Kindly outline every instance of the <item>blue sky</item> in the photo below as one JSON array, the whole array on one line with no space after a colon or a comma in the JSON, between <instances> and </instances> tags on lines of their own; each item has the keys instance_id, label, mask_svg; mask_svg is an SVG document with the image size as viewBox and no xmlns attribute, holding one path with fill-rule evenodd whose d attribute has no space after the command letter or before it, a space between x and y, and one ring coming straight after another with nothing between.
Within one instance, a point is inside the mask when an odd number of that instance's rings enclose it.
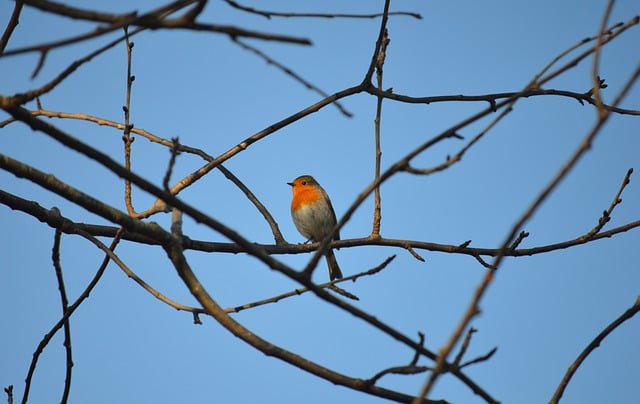
<instances>
[{"instance_id":1,"label":"blue sky","mask_svg":"<svg viewBox=\"0 0 640 404\"><path fill-rule=\"evenodd\" d=\"M100 283L71 320L74 364L70 403L151 402L329 402L376 403L384 400L337 386L254 350L207 317L196 327L190 315L160 303L111 263ZM472 321L475 333L466 358L471 359L499 347L492 359L464 370L499 402L547 403L567 368L586 345L640 296L640 232L635 229L608 239L532 257L507 258L481 304L482 314ZM596 121L596 110L567 97L525 98L454 167L429 177L398 174L382 185L382 236L456 245L472 239L471 247L497 248L517 220L572 154ZM606 2L437 2L393 2L390 9L421 13L423 20L394 15L388 23L390 42L384 73L384 87L411 96L474 95L521 90L553 57L584 38L597 33ZM181 31L148 31L134 37L131 120L137 128L219 155L253 134L318 101L320 97L222 35ZM373 178L375 97L361 94L341 100L354 118L346 118L330 105L254 144L225 163L267 206L289 243L303 242L289 217L290 181L301 174L313 174L329 193L339 218ZM346 276L368 270L395 253L397 257L383 273L342 285L361 299L354 304L414 339L423 331L427 348L435 351L449 339L485 270L472 257L420 250L424 264L400 248L368 247L342 248L335 253ZM640 219L640 134L637 116L613 115L580 162L523 227L530 235L520 247L529 248L573 239L589 231L612 200L630 166L636 170L605 230ZM60 317L59 295L50 257L54 231L34 218L1 205L0 218L6 230L0 238L0 314L5 324L0 352L0 384L13 384L16 398L21 398L31 355L42 337ZM352 377L369 378L382 369L409 363L414 352L359 320L309 294L234 314L233 318L271 342ZM252 40L246 41L330 94L360 83L370 61L380 19L267 19L242 13L221 2L209 3L201 20L312 39L313 47ZM636 317L616 329L579 369L562 398L565 403L604 402L630 403L638 397L640 320ZM0 150L124 211L123 186L114 174L43 135L16 123L0 128ZM123 121L127 54L123 43L102 54L41 99L44 108ZM249 256L188 251L186 258L220 306L231 307L284 293L300 286ZM487 104L451 102L415 105L384 101L381 128L383 170L441 131L485 108ZM248 200L216 170L179 195L186 201L257 243L274 243L269 227ZM74 61L121 33L51 52L38 78L30 80L38 55L31 54L0 58L0 94L9 95L43 85ZM196 304L160 248L124 243L115 252L143 279L168 297L185 304ZM601 75L608 85L602 96L610 103L638 64L639 26L635 26L603 49ZM100 251L81 237L64 235L62 241L62 263L70 301L84 289L103 259ZM26 7L8 50L92 30L94 25L50 17ZM64 349L60 332L42 354L29 396L33 404L59 400L64 382ZM100 218L31 183L1 171L1 189L50 208L56 205L66 217L78 222L108 224ZM122 162L122 132L86 122L56 119L48 121ZM170 156L167 150L138 136L133 145L133 171L160 185ZM282 11L360 13L380 12L384 3L324 1L320 4L277 1L253 6ZM590 58L544 87L584 93L592 86ZM482 402L464 385L449 375L441 377L429 397L459 403ZM342 229L342 239L367 237L371 230L373 200L369 198ZM428 150L413 161L417 167L436 166L466 143L452 138ZM379 385L416 395L428 376L385 376ZM226 241L224 237L186 217L183 232L195 240ZM113 12L150 9L146 2L74 2ZM636 2L621 1L613 9L611 22L627 22L640 11ZM179 179L203 164L199 157L180 155L173 178ZM304 268L311 254L277 256L296 269ZM640 92L636 84L621 106L640 110ZM134 187L134 206L144 211L154 199ZM459 131L471 140L494 115ZM322 283L328 278L322 261L313 279ZM0 2L3 25L14 4ZM170 215L160 214L150 219L168 227Z\"/></svg>"}]
</instances>

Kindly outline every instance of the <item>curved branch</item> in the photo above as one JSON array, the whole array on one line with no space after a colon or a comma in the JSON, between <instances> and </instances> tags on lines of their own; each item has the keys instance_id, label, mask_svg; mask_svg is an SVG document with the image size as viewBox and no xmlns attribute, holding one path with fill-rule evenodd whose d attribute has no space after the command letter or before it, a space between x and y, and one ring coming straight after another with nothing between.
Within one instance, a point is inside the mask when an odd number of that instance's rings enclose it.
<instances>
[{"instance_id":1,"label":"curved branch","mask_svg":"<svg viewBox=\"0 0 640 404\"><path fill-rule=\"evenodd\" d=\"M0 55L0 57L9 56L33 52L44 54L53 49L81 42L101 36L127 26L135 26L147 29L183 29L224 34L230 37L244 37L303 45L311 45L311 41L306 38L297 37L254 31L232 26L214 24L198 23L192 20L189 14L185 17L181 17L174 19L165 19L166 16L192 4L196 0L179 0L140 16L134 13L125 14L108 26L100 26L86 33L53 42L9 50Z\"/></svg>"},{"instance_id":2,"label":"curved branch","mask_svg":"<svg viewBox=\"0 0 640 404\"><path fill-rule=\"evenodd\" d=\"M50 330L43 338L38 345L33 355L32 359L25 382L25 390L23 394L22 402L27 403L32 378L40 355L53 337L57 332L69 319L78 307L86 300L101 278L109 262L109 257L105 256L99 268L94 276L85 289L75 301L74 303L69 306L61 318ZM116 247L120 240L119 233L113 240L109 249L112 250ZM64 225L60 228L63 229Z\"/></svg>"},{"instance_id":3,"label":"curved branch","mask_svg":"<svg viewBox=\"0 0 640 404\"><path fill-rule=\"evenodd\" d=\"M62 232L56 229L54 237L54 245L52 251L52 260L55 271L61 300L62 312L64 317L69 308L68 306L68 302L60 258L60 249ZM66 356L65 377L64 388L61 400L61 403L66 403L68 400L71 384L73 360L71 341L71 332L69 318L67 317L63 323L64 331L64 340L63 344L65 348ZM56 213L59 213L56 208Z\"/></svg>"},{"instance_id":4,"label":"curved branch","mask_svg":"<svg viewBox=\"0 0 640 404\"><path fill-rule=\"evenodd\" d=\"M220 324L230 332L266 355L276 357L292 365L333 383L369 394L401 402L409 402L413 400L412 396L372 385L364 380L350 377L327 368L269 342L256 335L229 316L208 293L191 269L182 251L181 243L177 240L171 240L163 246L178 273L189 290L206 311ZM422 400L421 403L445 403L442 401Z\"/></svg>"},{"instance_id":5,"label":"curved branch","mask_svg":"<svg viewBox=\"0 0 640 404\"><path fill-rule=\"evenodd\" d=\"M584 349L568 369L559 385L550 401L553 404L557 404L561 398L568 384L573 376L580 366L588 356L592 352L598 347L606 337L623 323L631 318L640 311L640 296L637 298L632 306L610 324L592 340L590 344Z\"/></svg>"}]
</instances>

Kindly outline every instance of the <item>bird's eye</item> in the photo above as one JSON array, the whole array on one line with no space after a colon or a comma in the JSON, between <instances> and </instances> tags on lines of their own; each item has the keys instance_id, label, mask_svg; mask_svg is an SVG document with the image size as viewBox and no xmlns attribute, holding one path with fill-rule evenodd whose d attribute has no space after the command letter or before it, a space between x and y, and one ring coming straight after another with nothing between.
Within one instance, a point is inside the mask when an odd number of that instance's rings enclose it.
<instances>
[{"instance_id":1,"label":"bird's eye","mask_svg":"<svg viewBox=\"0 0 640 404\"><path fill-rule=\"evenodd\" d=\"M307 184L306 181L302 181L302 185L306 185Z\"/></svg>"}]
</instances>

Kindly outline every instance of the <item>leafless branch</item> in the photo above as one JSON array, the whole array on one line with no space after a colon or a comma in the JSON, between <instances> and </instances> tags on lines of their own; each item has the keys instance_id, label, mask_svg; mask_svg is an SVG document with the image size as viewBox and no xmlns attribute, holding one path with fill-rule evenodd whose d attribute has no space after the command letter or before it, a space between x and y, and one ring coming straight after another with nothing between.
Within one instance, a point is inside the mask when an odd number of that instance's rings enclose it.
<instances>
[{"instance_id":1,"label":"leafless branch","mask_svg":"<svg viewBox=\"0 0 640 404\"><path fill-rule=\"evenodd\" d=\"M317 87L289 68L264 53L258 49L237 38L231 38L235 43L244 49L253 53L264 60L267 64L272 65L294 79L296 81L300 83L308 89L324 97L329 97L329 94ZM347 110L342 104L334 100L333 104L343 115L349 118L353 116L353 114Z\"/></svg>"},{"instance_id":2,"label":"leafless branch","mask_svg":"<svg viewBox=\"0 0 640 404\"><path fill-rule=\"evenodd\" d=\"M7 403L9 404L13 404L13 385L10 385L6 387L5 386L4 391L7 395Z\"/></svg>"},{"instance_id":3,"label":"leafless branch","mask_svg":"<svg viewBox=\"0 0 640 404\"><path fill-rule=\"evenodd\" d=\"M18 26L19 22L19 18L24 2L23 0L16 0L14 6L12 14L2 35L0 38L0 55L2 55L14 30Z\"/></svg>"},{"instance_id":4,"label":"leafless branch","mask_svg":"<svg viewBox=\"0 0 640 404\"><path fill-rule=\"evenodd\" d=\"M489 360L497 351L498 347L494 347L486 354L473 359L466 362L461 363L459 367L462 369L473 364L475 364Z\"/></svg>"},{"instance_id":5,"label":"leafless branch","mask_svg":"<svg viewBox=\"0 0 640 404\"><path fill-rule=\"evenodd\" d=\"M311 43L308 39L304 38L253 31L237 27L216 24L200 23L193 21L193 16L188 10L186 16L173 19L166 19L167 16L193 4L196 0L178 0L141 15L134 13L123 14L106 26L102 25L89 32L61 40L5 51L0 57L35 52L45 54L51 50L95 38L122 28L126 26L137 26L141 28L160 29L181 29L224 34L232 38L243 37L303 45L310 45ZM73 9L76 16L91 14L91 11L83 11L79 9ZM105 17L100 13L91 15L96 18ZM37 2L45 5L50 2Z\"/></svg>"},{"instance_id":6,"label":"leafless branch","mask_svg":"<svg viewBox=\"0 0 640 404\"><path fill-rule=\"evenodd\" d=\"M602 215L599 219L597 225L586 234L582 236L585 240L589 240L594 236L610 221L611 215L616 206L622 203L621 195L625 188L630 182L630 177L633 172L633 168L629 168L618 191L607 210L604 210Z\"/></svg>"},{"instance_id":7,"label":"leafless branch","mask_svg":"<svg viewBox=\"0 0 640 404\"><path fill-rule=\"evenodd\" d=\"M64 318L68 309L68 302L64 280L62 266L60 262L60 248L62 232L56 229L54 237L54 245L52 251L52 260L55 271L59 291L61 300L62 312ZM66 352L65 380L61 403L67 403L70 391L72 375L73 360L71 340L71 333L69 320L67 316L64 321L63 325L64 331L64 340L63 344ZM54 214L59 214L58 210L54 207Z\"/></svg>"},{"instance_id":8,"label":"leafless branch","mask_svg":"<svg viewBox=\"0 0 640 404\"><path fill-rule=\"evenodd\" d=\"M75 311L88 297L101 278L109 262L109 257L106 256L96 273L85 289L75 301L67 308L62 317L43 338L38 345L32 359L25 382L25 390L23 394L22 402L27 403L32 379L40 355L53 337L64 325ZM109 248L111 250L115 249L120 240L118 233ZM63 222L62 215L54 215ZM63 229L64 225L59 228Z\"/></svg>"},{"instance_id":9,"label":"leafless branch","mask_svg":"<svg viewBox=\"0 0 640 404\"><path fill-rule=\"evenodd\" d=\"M374 123L374 142L375 146L374 167L374 181L380 177L381 163L382 153L380 139L380 124L382 112L382 105L383 97L377 96L376 113ZM381 46L376 61L376 75L377 87L381 92L383 84L383 68L386 56L387 48L390 42L387 29L385 29L383 35ZM372 231L370 237L380 237L381 213L381 201L380 188L378 185L374 191L374 205Z\"/></svg>"},{"instance_id":10,"label":"leafless branch","mask_svg":"<svg viewBox=\"0 0 640 404\"><path fill-rule=\"evenodd\" d=\"M170 191L169 187L169 183L173 170L177 157L180 152L180 144L179 139L180 138L176 137L172 139L173 146L170 150L171 154L170 158L165 175L163 179L163 187L166 192Z\"/></svg>"},{"instance_id":11,"label":"leafless branch","mask_svg":"<svg viewBox=\"0 0 640 404\"><path fill-rule=\"evenodd\" d=\"M367 383L372 384L376 384L379 379L388 374L415 374L422 373L426 371L431 370L431 368L426 366L417 366L417 363L420 357L420 353L416 351L413 358L408 365L402 366L398 366L385 369L379 372L369 379L367 379ZM424 345L424 333L418 332L420 345Z\"/></svg>"},{"instance_id":12,"label":"leafless branch","mask_svg":"<svg viewBox=\"0 0 640 404\"><path fill-rule=\"evenodd\" d=\"M575 373L591 352L598 348L605 338L623 323L631 318L640 311L640 296L635 299L634 304L610 324L592 340L589 344L580 354L568 369L559 385L550 401L553 404L557 404L560 400L568 384Z\"/></svg>"},{"instance_id":13,"label":"leafless branch","mask_svg":"<svg viewBox=\"0 0 640 404\"><path fill-rule=\"evenodd\" d=\"M516 234L530 218L543 202L573 168L590 147L593 141L610 115L609 113L599 113L599 118L593 127L585 136L582 142L549 183L512 227L500 248L501 253L496 256L492 264L496 268L486 275L476 289L466 311L446 344L440 351L440 355L436 364L436 368L430 375L416 399L425 397L445 368L444 362L473 317L479 313L479 303L494 278L502 260L505 256L509 244L513 242ZM625 84L612 104L616 107L622 100L640 75L640 65Z\"/></svg>"},{"instance_id":14,"label":"leafless branch","mask_svg":"<svg viewBox=\"0 0 640 404\"><path fill-rule=\"evenodd\" d=\"M411 397L402 393L362 383L360 379L350 377L334 371L297 355L265 340L252 332L231 318L208 293L206 289L200 282L192 270L182 252L181 245L177 240L170 240L163 246L181 278L192 294L205 310L220 324L234 335L252 346L267 355L276 357L310 373L330 381L335 384L342 385L373 395L402 402L408 402ZM322 290L315 287L317 293Z\"/></svg>"},{"instance_id":15,"label":"leafless branch","mask_svg":"<svg viewBox=\"0 0 640 404\"><path fill-rule=\"evenodd\" d=\"M128 26L123 26L127 55L127 69L126 92L126 99L124 107L123 105L124 119L124 132L122 138L124 145L124 151L125 169L131 171L131 148L132 144L135 140L135 137L131 136L131 130L134 125L130 123L130 112L131 90L135 77L132 73L131 65L134 43L129 41ZM131 182L125 178L124 185L125 185L124 196L125 204L129 215L135 216L136 214L132 201L131 186Z\"/></svg>"},{"instance_id":16,"label":"leafless branch","mask_svg":"<svg viewBox=\"0 0 640 404\"><path fill-rule=\"evenodd\" d=\"M460 350L456 356L453 362L454 367L455 366L459 366L462 359L468 348L470 344L472 335L476 332L477 332L477 329L470 327L461 346Z\"/></svg>"},{"instance_id":17,"label":"leafless branch","mask_svg":"<svg viewBox=\"0 0 640 404\"><path fill-rule=\"evenodd\" d=\"M223 0L232 7L244 11L263 16L269 19L272 17L294 17L298 18L302 17L319 18L347 18L370 19L382 17L384 13L360 14L325 13L304 13L282 12L266 11L242 5L235 1L231 0ZM388 15L409 16L418 19L422 19L421 15L417 13L399 11L401 12L389 12Z\"/></svg>"}]
</instances>

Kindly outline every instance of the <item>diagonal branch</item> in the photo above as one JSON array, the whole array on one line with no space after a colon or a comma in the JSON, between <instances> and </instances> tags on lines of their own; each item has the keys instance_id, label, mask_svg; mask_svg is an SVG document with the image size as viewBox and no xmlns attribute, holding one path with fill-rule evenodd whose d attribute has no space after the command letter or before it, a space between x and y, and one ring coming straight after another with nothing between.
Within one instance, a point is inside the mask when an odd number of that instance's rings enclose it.
<instances>
[{"instance_id":1,"label":"diagonal branch","mask_svg":"<svg viewBox=\"0 0 640 404\"><path fill-rule=\"evenodd\" d=\"M509 246L513 241L517 234L549 195L556 189L558 185L576 165L581 158L591 147L592 143L611 114L599 112L597 121L590 131L585 135L582 142L557 173L511 228L499 249L500 253L494 259L492 265L494 269L487 273L475 290L467 309L445 345L440 351L435 370L428 377L416 399L425 398L439 377L445 370L446 359L457 343L470 322L480 311L479 304L493 280ZM640 75L640 64L627 82L612 104L616 106L621 102ZM525 89L536 85L535 78ZM540 83L550 78L540 78Z\"/></svg>"},{"instance_id":2,"label":"diagonal branch","mask_svg":"<svg viewBox=\"0 0 640 404\"><path fill-rule=\"evenodd\" d=\"M630 319L640 311L640 296L635 300L634 304L610 324L592 340L590 344L584 349L568 369L559 385L549 403L557 404L560 400L571 379L580 366L592 351L598 348L605 338L626 321Z\"/></svg>"},{"instance_id":3,"label":"diagonal branch","mask_svg":"<svg viewBox=\"0 0 640 404\"><path fill-rule=\"evenodd\" d=\"M350 377L327 368L273 344L253 333L229 316L208 293L205 288L200 282L192 270L183 253L179 240L171 240L164 245L168 256L183 281L191 293L207 312L220 324L230 332L266 355L278 358L290 364L335 384L342 385L349 388L373 395L401 402L409 402L412 397L399 392L378 387L367 383L363 383L361 379ZM436 402L424 399L423 403L434 403Z\"/></svg>"},{"instance_id":4,"label":"diagonal branch","mask_svg":"<svg viewBox=\"0 0 640 404\"><path fill-rule=\"evenodd\" d=\"M8 22L4 32L0 38L0 55L2 55L6 47L13 32L19 23L19 18L21 11L23 7L24 1L20 0L16 0L15 2L13 11L11 17Z\"/></svg>"},{"instance_id":5,"label":"diagonal branch","mask_svg":"<svg viewBox=\"0 0 640 404\"><path fill-rule=\"evenodd\" d=\"M253 53L264 60L267 64L272 65L297 81L310 90L315 92L323 97L329 97L329 94L306 80L301 76L282 64L267 55L263 52L256 48L239 39L234 37L232 38L233 42L248 51ZM353 114L347 110L338 101L334 101L333 104L343 115L349 118L353 116Z\"/></svg>"}]
</instances>

